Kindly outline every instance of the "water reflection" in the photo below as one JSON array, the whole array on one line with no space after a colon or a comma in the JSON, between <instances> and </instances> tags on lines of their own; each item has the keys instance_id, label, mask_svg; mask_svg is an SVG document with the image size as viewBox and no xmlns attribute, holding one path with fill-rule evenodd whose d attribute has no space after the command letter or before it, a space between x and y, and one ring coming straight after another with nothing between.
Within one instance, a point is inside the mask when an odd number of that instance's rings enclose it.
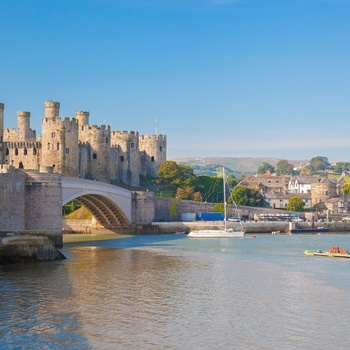
<instances>
[{"instance_id":1,"label":"water reflection","mask_svg":"<svg viewBox=\"0 0 350 350\"><path fill-rule=\"evenodd\" d=\"M239 240L206 240L200 241L174 237L132 237L120 240L66 246L65 250L68 259L60 262L0 267L0 336L2 348L11 349L140 349L186 349L248 349L265 348L274 349L317 348L330 343L335 348L340 348L349 341L346 311L350 303L350 285L348 280L338 281L348 274L348 265L343 261L306 258L301 253L313 238L267 237ZM334 242L334 238L317 239L317 246ZM342 237L339 244L344 246L347 238Z\"/></svg>"}]
</instances>

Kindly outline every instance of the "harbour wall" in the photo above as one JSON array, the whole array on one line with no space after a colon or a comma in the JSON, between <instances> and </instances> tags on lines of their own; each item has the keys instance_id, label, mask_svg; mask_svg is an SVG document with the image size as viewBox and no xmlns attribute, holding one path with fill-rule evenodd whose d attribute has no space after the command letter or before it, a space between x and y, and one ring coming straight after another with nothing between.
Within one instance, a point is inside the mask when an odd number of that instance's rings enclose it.
<instances>
[{"instance_id":1,"label":"harbour wall","mask_svg":"<svg viewBox=\"0 0 350 350\"><path fill-rule=\"evenodd\" d=\"M92 220L64 220L64 233L75 233L90 234L113 233L136 234L145 234L149 233L154 234L158 233L162 234L180 232L188 233L192 230L207 229L223 229L223 221L205 221L183 222L179 221L161 222L154 222L150 225L143 225L141 230L141 226L136 226L122 232L117 232L106 229L102 227L97 227ZM243 223L245 233L258 234L260 233L271 234L272 232L284 234L289 232L289 222L275 222L277 221L263 222L247 221ZM328 228L330 233L350 233L350 223L346 222L328 222L330 223L318 222L313 224L310 222L301 222L300 225L304 228ZM241 231L242 227L240 223L232 222L228 222L226 227Z\"/></svg>"}]
</instances>

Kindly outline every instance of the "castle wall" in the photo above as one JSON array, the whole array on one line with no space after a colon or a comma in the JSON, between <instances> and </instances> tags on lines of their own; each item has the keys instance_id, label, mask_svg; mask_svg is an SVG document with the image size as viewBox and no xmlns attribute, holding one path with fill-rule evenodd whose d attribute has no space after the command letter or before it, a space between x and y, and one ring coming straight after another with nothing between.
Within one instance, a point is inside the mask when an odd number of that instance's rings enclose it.
<instances>
[{"instance_id":1,"label":"castle wall","mask_svg":"<svg viewBox=\"0 0 350 350\"><path fill-rule=\"evenodd\" d=\"M45 167L52 166L55 173L62 174L65 176L74 177L78 177L78 158L79 154L78 149L78 121L74 118L70 119L66 118L63 120L59 117L52 118L44 117L42 121L42 155L40 164ZM50 114L54 114L54 111L49 110Z\"/></svg>"},{"instance_id":2,"label":"castle wall","mask_svg":"<svg viewBox=\"0 0 350 350\"><path fill-rule=\"evenodd\" d=\"M118 180L124 183L134 187L139 186L140 163L139 150L139 134L136 132L119 131L115 131L111 133L111 146L116 147L116 153L112 155L117 157L112 161L116 163L117 175ZM110 177L115 176L113 173Z\"/></svg>"},{"instance_id":3,"label":"castle wall","mask_svg":"<svg viewBox=\"0 0 350 350\"><path fill-rule=\"evenodd\" d=\"M24 169L31 170L38 169L40 160L41 150L41 144L38 142L4 142L2 148L3 146L3 150L4 159L3 163L6 164L11 165L18 169Z\"/></svg>"},{"instance_id":4,"label":"castle wall","mask_svg":"<svg viewBox=\"0 0 350 350\"><path fill-rule=\"evenodd\" d=\"M166 135L140 135L139 146L140 152L143 152L143 160L142 165L143 163L142 173L146 176L152 177L156 177L159 169L161 165L166 159Z\"/></svg>"},{"instance_id":5,"label":"castle wall","mask_svg":"<svg viewBox=\"0 0 350 350\"><path fill-rule=\"evenodd\" d=\"M90 172L90 160L91 156L90 154L91 149L90 144L81 142L79 142L78 153L79 151L79 162L78 166L79 176L81 178L92 179Z\"/></svg>"},{"instance_id":6,"label":"castle wall","mask_svg":"<svg viewBox=\"0 0 350 350\"><path fill-rule=\"evenodd\" d=\"M79 133L80 141L85 144L86 150L84 151L84 155L89 157L88 162L83 163L88 165L89 170L89 174L91 178L99 181L110 182L110 140L111 136L110 127L102 124L99 128L97 125L92 125L91 127L87 125L79 126ZM83 171L82 169L79 171Z\"/></svg>"},{"instance_id":7,"label":"castle wall","mask_svg":"<svg viewBox=\"0 0 350 350\"><path fill-rule=\"evenodd\" d=\"M17 130L14 128L5 128L3 132L3 140L6 142L16 142L18 141L18 137Z\"/></svg>"}]
</instances>

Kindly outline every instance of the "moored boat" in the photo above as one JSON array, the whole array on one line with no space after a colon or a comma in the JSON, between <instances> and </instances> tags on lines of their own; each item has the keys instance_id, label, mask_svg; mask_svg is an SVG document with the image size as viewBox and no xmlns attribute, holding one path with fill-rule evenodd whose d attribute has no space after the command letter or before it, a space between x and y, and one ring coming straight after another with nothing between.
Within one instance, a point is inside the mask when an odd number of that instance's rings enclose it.
<instances>
[{"instance_id":1,"label":"moored boat","mask_svg":"<svg viewBox=\"0 0 350 350\"><path fill-rule=\"evenodd\" d=\"M203 230L191 231L187 236L191 238L243 238L245 233L243 229L243 224L239 217L239 222L242 226L242 230L236 231L232 229L227 229L227 210L226 191L225 172L223 167L223 183L224 203L224 227L225 228L216 230L214 229L207 229Z\"/></svg>"},{"instance_id":2,"label":"moored boat","mask_svg":"<svg viewBox=\"0 0 350 350\"><path fill-rule=\"evenodd\" d=\"M318 251L312 251L308 250L304 251L304 255L309 256L320 256L327 257L346 258L350 258L350 251L345 249L339 249L339 247L335 247L334 245L329 252L323 252L323 250L321 249L316 250Z\"/></svg>"}]
</instances>

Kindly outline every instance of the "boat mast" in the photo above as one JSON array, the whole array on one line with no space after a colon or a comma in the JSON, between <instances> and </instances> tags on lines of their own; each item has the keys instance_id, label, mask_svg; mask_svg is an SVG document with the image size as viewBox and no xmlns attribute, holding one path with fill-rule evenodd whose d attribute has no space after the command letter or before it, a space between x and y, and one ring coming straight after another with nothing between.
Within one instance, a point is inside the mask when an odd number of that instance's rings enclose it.
<instances>
[{"instance_id":1,"label":"boat mast","mask_svg":"<svg viewBox=\"0 0 350 350\"><path fill-rule=\"evenodd\" d=\"M226 191L225 174L225 170L223 166L223 190L224 206L224 227L226 232L226 230L227 208L226 195Z\"/></svg>"}]
</instances>

